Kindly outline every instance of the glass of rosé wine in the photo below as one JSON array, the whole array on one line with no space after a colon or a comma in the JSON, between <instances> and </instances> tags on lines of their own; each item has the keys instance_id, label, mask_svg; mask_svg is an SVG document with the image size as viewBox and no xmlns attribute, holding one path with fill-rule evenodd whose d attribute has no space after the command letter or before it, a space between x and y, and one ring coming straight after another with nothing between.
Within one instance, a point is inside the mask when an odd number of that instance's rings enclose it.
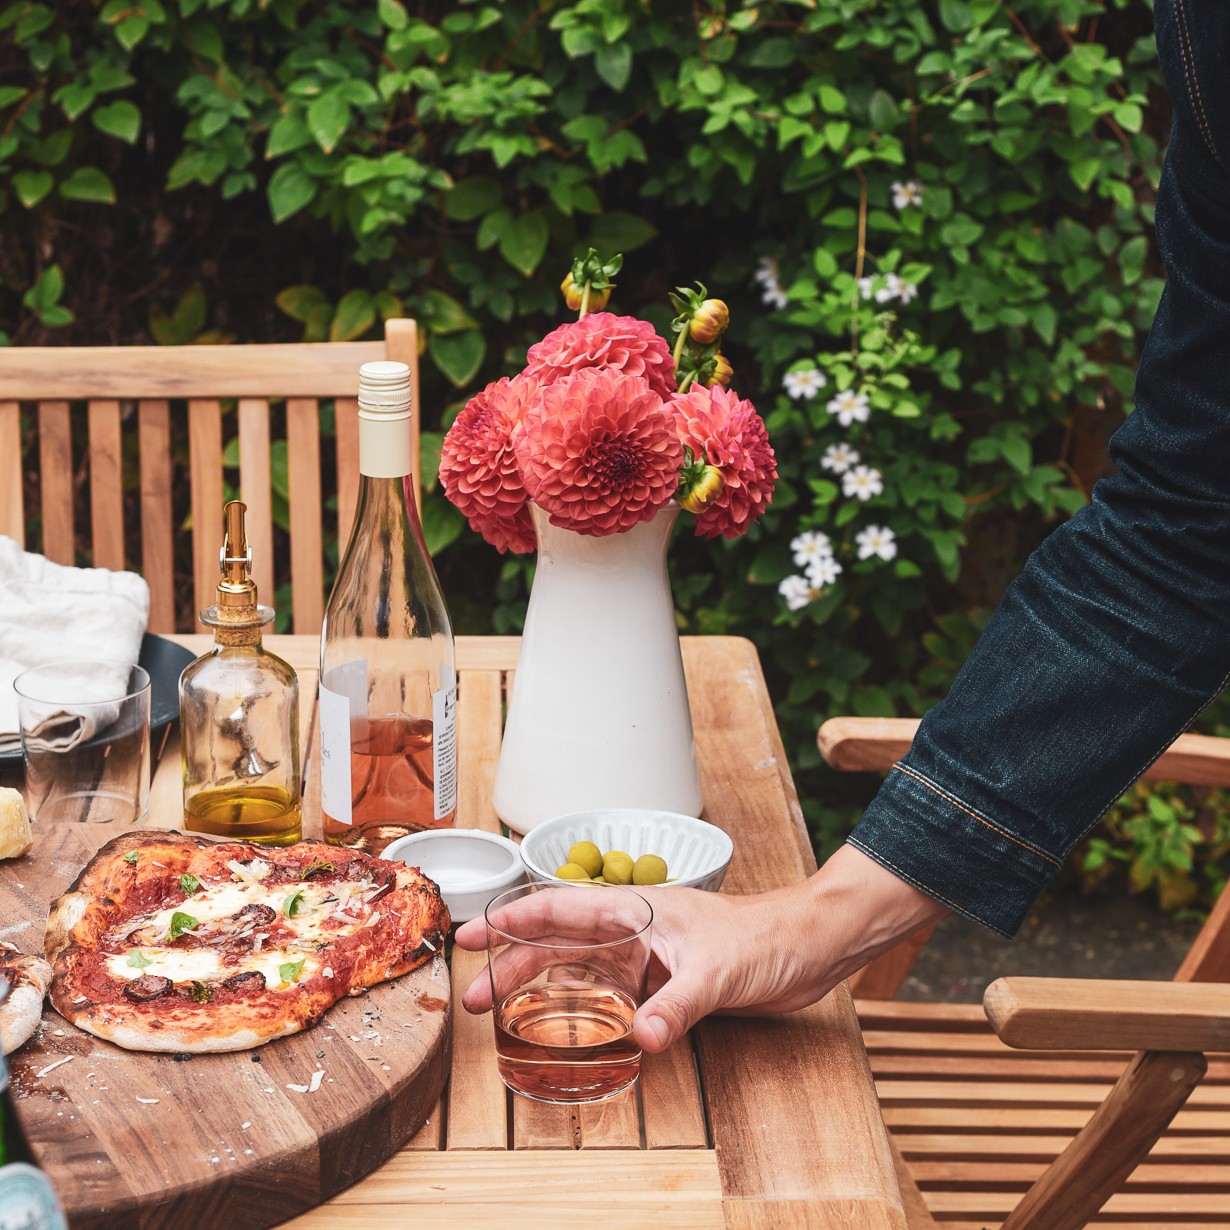
<instances>
[{"instance_id":1,"label":"glass of ros\u00e9 wine","mask_svg":"<svg viewBox=\"0 0 1230 1230\"><path fill-rule=\"evenodd\" d=\"M653 911L646 899L632 889L605 885L566 885L535 883L501 894L488 904L485 914L498 1070L502 1081L515 1092L543 1102L570 1104L605 1100L629 1088L639 1076L641 1052L631 1033L634 1012L644 998Z\"/></svg>"}]
</instances>

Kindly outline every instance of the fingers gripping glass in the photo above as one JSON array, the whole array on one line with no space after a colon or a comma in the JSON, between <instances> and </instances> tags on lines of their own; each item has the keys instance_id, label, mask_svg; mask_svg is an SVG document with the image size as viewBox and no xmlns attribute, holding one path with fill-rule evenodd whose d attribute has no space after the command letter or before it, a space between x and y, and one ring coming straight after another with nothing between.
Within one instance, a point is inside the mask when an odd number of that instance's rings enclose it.
<instances>
[{"instance_id":1,"label":"fingers gripping glass","mask_svg":"<svg viewBox=\"0 0 1230 1230\"><path fill-rule=\"evenodd\" d=\"M495 897L485 911L498 1071L506 1086L525 1096L552 1103L580 1103L607 1099L632 1086L639 1074L641 1051L632 1036L632 1017L644 998L653 912L648 902L633 890L609 886L532 884Z\"/></svg>"}]
</instances>

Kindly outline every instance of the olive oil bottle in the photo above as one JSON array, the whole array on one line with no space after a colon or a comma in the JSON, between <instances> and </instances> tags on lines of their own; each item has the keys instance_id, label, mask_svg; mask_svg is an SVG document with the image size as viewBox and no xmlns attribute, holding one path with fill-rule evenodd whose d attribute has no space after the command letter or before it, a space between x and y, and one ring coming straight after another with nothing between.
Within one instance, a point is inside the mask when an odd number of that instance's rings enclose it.
<instances>
[{"instance_id":1,"label":"olive oil bottle","mask_svg":"<svg viewBox=\"0 0 1230 1230\"><path fill-rule=\"evenodd\" d=\"M251 576L251 550L245 535L245 504L235 500L225 505L223 543L216 605L200 613L201 622L214 628L215 646L185 669L179 683L185 829L276 846L290 845L301 838L301 786L297 676L291 666L263 648L261 629L275 618L273 609L258 604L257 587Z\"/></svg>"}]
</instances>

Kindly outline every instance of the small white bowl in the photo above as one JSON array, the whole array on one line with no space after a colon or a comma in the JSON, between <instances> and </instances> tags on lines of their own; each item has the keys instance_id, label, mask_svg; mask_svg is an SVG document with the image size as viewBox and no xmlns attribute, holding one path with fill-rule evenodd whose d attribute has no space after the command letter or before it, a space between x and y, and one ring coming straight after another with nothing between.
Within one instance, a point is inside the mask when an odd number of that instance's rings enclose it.
<instances>
[{"instance_id":1,"label":"small white bowl","mask_svg":"<svg viewBox=\"0 0 1230 1230\"><path fill-rule=\"evenodd\" d=\"M593 841L604 852L615 849L622 850L634 859L649 852L665 859L673 886L717 891L723 881L733 853L732 839L720 828L693 817L677 813L647 809L597 809L555 817L534 827L523 839L519 852L532 876L542 881L556 881L554 870L566 862L569 848L578 841Z\"/></svg>"},{"instance_id":2,"label":"small white bowl","mask_svg":"<svg viewBox=\"0 0 1230 1230\"><path fill-rule=\"evenodd\" d=\"M384 859L416 866L438 885L454 924L465 922L482 914L488 902L495 896L524 882L526 875L517 845L504 837L475 829L439 829L415 833L395 840L381 854Z\"/></svg>"}]
</instances>

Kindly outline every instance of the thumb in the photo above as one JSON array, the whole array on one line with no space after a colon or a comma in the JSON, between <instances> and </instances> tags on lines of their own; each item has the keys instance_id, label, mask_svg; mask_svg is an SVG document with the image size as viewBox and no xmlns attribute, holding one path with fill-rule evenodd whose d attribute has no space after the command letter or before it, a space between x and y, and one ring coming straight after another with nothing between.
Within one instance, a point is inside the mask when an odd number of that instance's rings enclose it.
<instances>
[{"instance_id":1,"label":"thumb","mask_svg":"<svg viewBox=\"0 0 1230 1230\"><path fill-rule=\"evenodd\" d=\"M693 1025L716 1007L713 983L696 976L689 977L681 973L675 975L641 1006L635 1014L633 1025L634 1038L646 1052L654 1054L664 1051L684 1036Z\"/></svg>"}]
</instances>

